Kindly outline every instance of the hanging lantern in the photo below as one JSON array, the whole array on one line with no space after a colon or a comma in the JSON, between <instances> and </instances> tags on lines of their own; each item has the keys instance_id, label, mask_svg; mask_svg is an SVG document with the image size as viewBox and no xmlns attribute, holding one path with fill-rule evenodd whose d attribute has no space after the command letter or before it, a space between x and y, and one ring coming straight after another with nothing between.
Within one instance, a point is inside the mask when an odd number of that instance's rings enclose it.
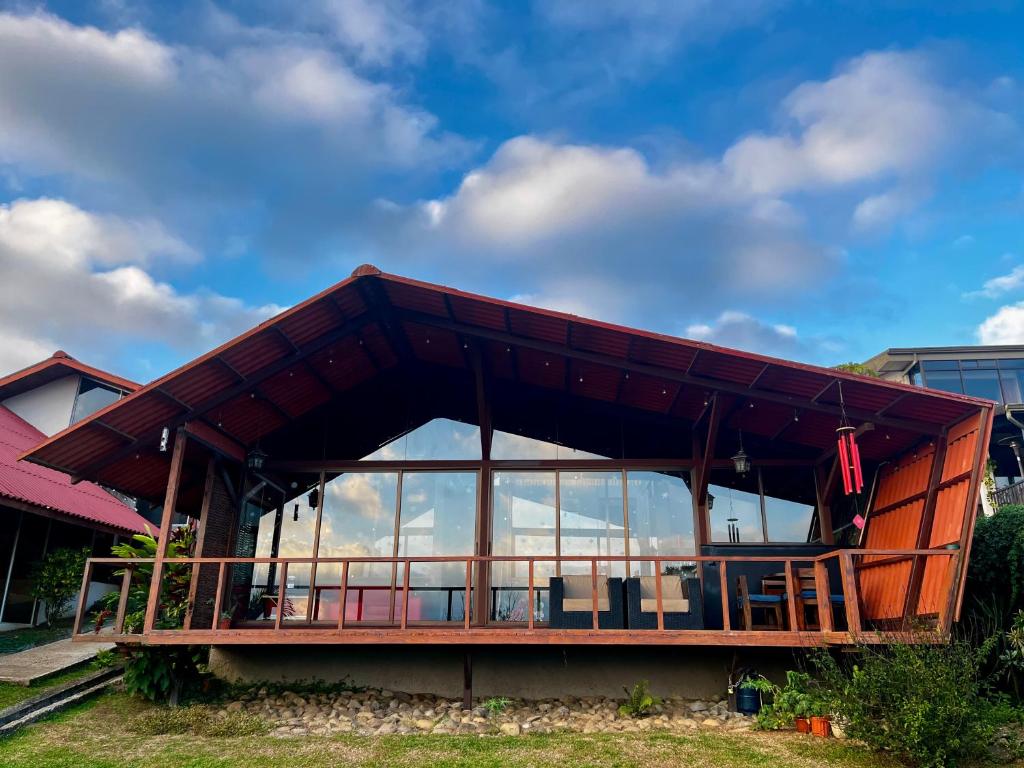
<instances>
[{"instance_id":1,"label":"hanging lantern","mask_svg":"<svg viewBox=\"0 0 1024 768\"><path fill-rule=\"evenodd\" d=\"M847 425L837 428L838 439L837 443L839 459L842 471L844 491L847 495L861 492L863 488L863 478L858 446L856 441L855 428Z\"/></svg>"},{"instance_id":2,"label":"hanging lantern","mask_svg":"<svg viewBox=\"0 0 1024 768\"><path fill-rule=\"evenodd\" d=\"M257 472L261 470L268 455L257 446L254 450L250 452L247 458L247 464L249 469Z\"/></svg>"},{"instance_id":3,"label":"hanging lantern","mask_svg":"<svg viewBox=\"0 0 1024 768\"><path fill-rule=\"evenodd\" d=\"M739 434L739 450L732 458L736 473L744 476L750 469L750 459L743 448L742 437L742 432L740 429Z\"/></svg>"}]
</instances>

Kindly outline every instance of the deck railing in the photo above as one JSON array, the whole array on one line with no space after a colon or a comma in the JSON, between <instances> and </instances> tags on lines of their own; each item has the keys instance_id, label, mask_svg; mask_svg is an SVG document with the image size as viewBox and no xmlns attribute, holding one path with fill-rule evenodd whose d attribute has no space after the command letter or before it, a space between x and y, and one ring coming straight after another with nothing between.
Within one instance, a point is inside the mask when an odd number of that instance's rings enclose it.
<instances>
[{"instance_id":1,"label":"deck railing","mask_svg":"<svg viewBox=\"0 0 1024 768\"><path fill-rule=\"evenodd\" d=\"M141 631L154 559L91 558L87 562L74 627L75 639L126 642L264 643L287 642L500 642L503 633L516 642L587 642L803 645L862 642L893 633L923 632L937 637L949 632L953 599L943 600L942 594L952 595L960 552L951 549L893 550L842 549L816 555L561 556L280 557L274 558L197 557L162 560L161 591L153 631ZM630 576L643 569L659 576L655 581L656 629L600 628L599 576ZM590 576L590 627L581 629L554 628L544 617L542 608L550 574L570 572ZM702 580L701 598L707 617L722 611L701 629L673 629L666 627L664 580L679 577L682 566ZM743 625L744 613L737 608L739 575L753 568L752 593L771 581L781 597L782 624L767 631ZM88 615L84 597L96 567L118 566L116 608ZM526 569L525 584L486 585L490 598L475 606L476 587L500 564L522 564ZM497 592L526 592L526 614L516 621L494 619ZM414 567L433 565L465 568L458 582L416 586ZM432 593L446 594L444 619L427 619L409 614L412 597ZM360 612L368 592L387 592L388 616L367 618ZM354 567L389 569L390 581L385 584L359 583ZM185 611L169 611L164 592L172 581L188 594ZM249 618L238 607L251 604L256 590L263 590L264 616ZM337 618L321 618L324 593L338 592ZM252 570L261 565L275 571L265 586L253 583ZM289 569L309 571L308 585L289 584ZM200 587L200 571L216 572L216 581ZM306 612L300 616L289 606L304 599ZM455 595L462 595L461 617L453 613ZM808 623L805 608L816 607L817 621ZM220 620L225 605L233 606L230 620ZM347 614L354 596L357 607L353 618ZM781 569L759 582L766 569Z\"/></svg>"}]
</instances>

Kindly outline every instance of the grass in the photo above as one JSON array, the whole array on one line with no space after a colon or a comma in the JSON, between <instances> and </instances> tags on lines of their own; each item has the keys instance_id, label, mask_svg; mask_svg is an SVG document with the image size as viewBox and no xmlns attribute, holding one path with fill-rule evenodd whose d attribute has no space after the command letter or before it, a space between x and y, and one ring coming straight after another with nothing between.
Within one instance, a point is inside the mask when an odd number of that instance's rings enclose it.
<instances>
[{"instance_id":1,"label":"grass","mask_svg":"<svg viewBox=\"0 0 1024 768\"><path fill-rule=\"evenodd\" d=\"M195 733L166 733L145 736L146 729L138 726L152 721L154 707L120 693L111 693L28 728L0 743L0 764L12 768L220 768L248 768L254 765L286 765L302 768L325 765L454 768L516 768L575 765L605 768L647 768L684 765L699 768L809 768L816 765L837 768L895 768L895 763L847 743L786 734L747 733L735 734L702 732L689 735L658 733L606 735L549 734L520 737L435 736L431 735L370 737L353 736L282 738L251 734L228 737L199 736Z\"/></svg>"},{"instance_id":2,"label":"grass","mask_svg":"<svg viewBox=\"0 0 1024 768\"><path fill-rule=\"evenodd\" d=\"M38 695L51 688L77 680L96 671L92 666L86 665L39 680L28 686L0 683L0 710L7 708Z\"/></svg>"},{"instance_id":3,"label":"grass","mask_svg":"<svg viewBox=\"0 0 1024 768\"><path fill-rule=\"evenodd\" d=\"M73 619L65 619L57 622L51 628L44 625L39 626L7 631L0 633L0 654L13 653L66 638L72 635Z\"/></svg>"}]
</instances>

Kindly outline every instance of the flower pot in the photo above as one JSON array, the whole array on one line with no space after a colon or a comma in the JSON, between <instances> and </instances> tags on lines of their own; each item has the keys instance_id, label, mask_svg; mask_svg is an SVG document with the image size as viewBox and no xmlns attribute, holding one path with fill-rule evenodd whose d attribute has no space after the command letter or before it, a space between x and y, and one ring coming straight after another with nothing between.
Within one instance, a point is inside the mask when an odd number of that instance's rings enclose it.
<instances>
[{"instance_id":1,"label":"flower pot","mask_svg":"<svg viewBox=\"0 0 1024 768\"><path fill-rule=\"evenodd\" d=\"M220 629L231 629L232 618L222 618L219 620L218 627Z\"/></svg>"},{"instance_id":2,"label":"flower pot","mask_svg":"<svg viewBox=\"0 0 1024 768\"><path fill-rule=\"evenodd\" d=\"M809 719L804 717L796 717L795 722L796 732L806 734L811 733L811 724Z\"/></svg>"},{"instance_id":3,"label":"flower pot","mask_svg":"<svg viewBox=\"0 0 1024 768\"><path fill-rule=\"evenodd\" d=\"M829 717L813 716L810 718L811 732L816 736L827 738L831 735L831 727Z\"/></svg>"}]
</instances>

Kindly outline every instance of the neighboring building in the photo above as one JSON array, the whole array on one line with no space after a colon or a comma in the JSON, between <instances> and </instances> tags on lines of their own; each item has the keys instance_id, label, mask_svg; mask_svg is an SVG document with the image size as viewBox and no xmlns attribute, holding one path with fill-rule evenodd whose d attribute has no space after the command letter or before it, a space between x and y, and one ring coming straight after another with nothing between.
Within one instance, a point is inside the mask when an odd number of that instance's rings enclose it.
<instances>
[{"instance_id":1,"label":"neighboring building","mask_svg":"<svg viewBox=\"0 0 1024 768\"><path fill-rule=\"evenodd\" d=\"M61 472L16 461L18 456L51 436L138 388L136 384L85 365L59 351L51 358L0 379L0 522L0 624L27 624L41 619L40 607L31 595L31 568L48 552L60 548L86 548L95 556L108 556L116 537L143 531L146 521L121 499L91 482L73 483L71 478ZM99 569L90 585L89 603L111 587L109 570Z\"/></svg>"},{"instance_id":2,"label":"neighboring building","mask_svg":"<svg viewBox=\"0 0 1024 768\"><path fill-rule=\"evenodd\" d=\"M887 380L904 382L919 386L992 400L998 404L988 454L994 464L993 472L996 489L1002 489L1019 482L1023 476L1021 450L1024 439L1021 427L1007 419L1006 406L1024 405L1024 345L968 346L891 348L866 361L865 365Z\"/></svg>"},{"instance_id":3,"label":"neighboring building","mask_svg":"<svg viewBox=\"0 0 1024 768\"><path fill-rule=\"evenodd\" d=\"M27 452L24 458L162 505L162 538L178 512L199 522L187 613L170 612L155 579L144 625L134 633L116 616L113 633L96 635L83 624L75 639L214 646L213 662L223 673L257 679L314 678L450 693L478 669L483 695L616 695L624 682L647 677L667 696L722 691L730 664L761 664L765 648L885 642L884 629L929 642L947 637L961 606L968 553L994 408L988 401L733 350L502 301L393 275L363 265L349 278L157 380ZM846 494L836 436L856 433L862 490Z\"/></svg>"}]
</instances>

